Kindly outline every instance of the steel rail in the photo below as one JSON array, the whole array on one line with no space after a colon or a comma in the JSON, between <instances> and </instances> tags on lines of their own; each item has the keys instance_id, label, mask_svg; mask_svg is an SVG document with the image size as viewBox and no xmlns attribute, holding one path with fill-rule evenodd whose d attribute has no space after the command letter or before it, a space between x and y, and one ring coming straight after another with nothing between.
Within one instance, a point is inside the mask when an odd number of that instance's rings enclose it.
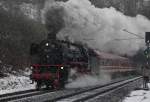
<instances>
[{"instance_id":1,"label":"steel rail","mask_svg":"<svg viewBox=\"0 0 150 102\"><path fill-rule=\"evenodd\" d=\"M32 92L37 90L34 89L30 89L32 90L26 90L20 91L9 93L2 94L1 93L0 98L8 96L20 94L25 93L27 93Z\"/></svg>"},{"instance_id":2,"label":"steel rail","mask_svg":"<svg viewBox=\"0 0 150 102\"><path fill-rule=\"evenodd\" d=\"M49 91L45 90L39 90L41 91L33 90L26 90L28 91L23 91L11 93L5 94L0 96L0 102L7 102L13 100L22 98L26 97L30 97L36 95L47 93L52 91L48 90Z\"/></svg>"}]
</instances>

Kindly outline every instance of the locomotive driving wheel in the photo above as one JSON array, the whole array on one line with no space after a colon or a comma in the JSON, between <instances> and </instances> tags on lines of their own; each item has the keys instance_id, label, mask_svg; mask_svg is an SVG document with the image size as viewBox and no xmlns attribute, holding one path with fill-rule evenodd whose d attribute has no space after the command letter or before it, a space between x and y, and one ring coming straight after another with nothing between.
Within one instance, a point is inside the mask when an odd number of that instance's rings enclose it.
<instances>
[{"instance_id":1,"label":"locomotive driving wheel","mask_svg":"<svg viewBox=\"0 0 150 102\"><path fill-rule=\"evenodd\" d=\"M56 79L53 81L52 88L53 89L57 90L60 89L60 83L58 79Z\"/></svg>"},{"instance_id":2,"label":"locomotive driving wheel","mask_svg":"<svg viewBox=\"0 0 150 102\"><path fill-rule=\"evenodd\" d=\"M48 91L49 87L49 84L46 84L46 88Z\"/></svg>"},{"instance_id":3,"label":"locomotive driving wheel","mask_svg":"<svg viewBox=\"0 0 150 102\"><path fill-rule=\"evenodd\" d=\"M62 80L60 83L60 88L65 88L65 82Z\"/></svg>"},{"instance_id":4,"label":"locomotive driving wheel","mask_svg":"<svg viewBox=\"0 0 150 102\"><path fill-rule=\"evenodd\" d=\"M42 82L40 81L38 81L36 85L36 89L39 90L41 89Z\"/></svg>"}]
</instances>

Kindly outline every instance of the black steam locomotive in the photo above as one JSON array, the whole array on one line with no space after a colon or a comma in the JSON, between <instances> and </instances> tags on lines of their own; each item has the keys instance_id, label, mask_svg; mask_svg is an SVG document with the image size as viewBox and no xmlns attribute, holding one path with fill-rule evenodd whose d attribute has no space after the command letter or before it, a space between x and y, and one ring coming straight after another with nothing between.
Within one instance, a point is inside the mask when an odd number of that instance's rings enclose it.
<instances>
[{"instance_id":1,"label":"black steam locomotive","mask_svg":"<svg viewBox=\"0 0 150 102\"><path fill-rule=\"evenodd\" d=\"M39 44L34 44L36 43L31 44L30 54L32 55L32 66L31 64L32 70L31 79L37 83L37 89L41 88L42 85L46 85L47 88L52 87L50 88L56 89L63 88L68 79L68 75L70 70L70 68L76 68L77 71L81 73L85 73L90 72L90 69L88 67L89 57L87 48L80 44L77 44L69 42L70 41L56 40L51 39L49 40L44 40Z\"/></svg>"}]
</instances>

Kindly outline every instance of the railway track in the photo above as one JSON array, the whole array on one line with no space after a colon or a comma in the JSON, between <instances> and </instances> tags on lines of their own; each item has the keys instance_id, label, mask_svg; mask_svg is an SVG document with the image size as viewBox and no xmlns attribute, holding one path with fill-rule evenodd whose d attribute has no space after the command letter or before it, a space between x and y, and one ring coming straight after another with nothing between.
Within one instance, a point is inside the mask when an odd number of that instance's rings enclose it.
<instances>
[{"instance_id":1,"label":"railway track","mask_svg":"<svg viewBox=\"0 0 150 102\"><path fill-rule=\"evenodd\" d=\"M17 92L11 93L0 95L0 102L8 102L9 101L18 99L26 97L30 97L36 95L43 94L51 91L44 90L46 91L42 90L44 91L38 91L34 89L30 90L29 90Z\"/></svg>"},{"instance_id":2,"label":"railway track","mask_svg":"<svg viewBox=\"0 0 150 102\"><path fill-rule=\"evenodd\" d=\"M8 93L0 95L0 99L3 97L7 97L8 96L20 94L25 93L36 91L35 89L32 89L30 90L18 91L19 92Z\"/></svg>"},{"instance_id":3,"label":"railway track","mask_svg":"<svg viewBox=\"0 0 150 102\"><path fill-rule=\"evenodd\" d=\"M129 84L141 78L142 77L137 77L135 78L130 79L126 80L123 80L118 82L114 82L109 84L95 87L89 89L76 93L75 93L61 97L47 101L48 102L57 102L55 101L60 102L83 102L87 101L88 102L89 100L99 96L102 95L111 93L111 92L116 90L117 89L121 88L127 85L128 84ZM93 102L92 100L91 102Z\"/></svg>"},{"instance_id":4,"label":"railway track","mask_svg":"<svg viewBox=\"0 0 150 102\"><path fill-rule=\"evenodd\" d=\"M123 80L111 82L107 84L97 86L93 86L84 88L70 89L66 89L54 91L50 91L42 90L41 91L31 90L19 92L9 94L1 95L0 98L0 102L57 102L55 101L60 102L66 101L71 102L76 102L89 100L97 96L111 91L114 90L119 87L123 87L125 85L137 80L141 78L142 77L137 77L135 78L130 79L126 80Z\"/></svg>"}]
</instances>

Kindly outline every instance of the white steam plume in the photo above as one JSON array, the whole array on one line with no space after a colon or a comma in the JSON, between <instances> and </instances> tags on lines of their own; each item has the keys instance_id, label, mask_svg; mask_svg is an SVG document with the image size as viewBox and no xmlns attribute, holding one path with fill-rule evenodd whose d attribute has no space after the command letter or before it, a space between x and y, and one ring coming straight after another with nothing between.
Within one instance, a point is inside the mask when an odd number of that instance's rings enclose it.
<instances>
[{"instance_id":1,"label":"white steam plume","mask_svg":"<svg viewBox=\"0 0 150 102\"><path fill-rule=\"evenodd\" d=\"M98 70L96 71L100 73L96 74L94 74L94 73L90 75L78 73L76 69L70 69L69 75L69 79L68 82L70 83L66 84L66 86L64 87L69 88L79 88L91 86L96 85L102 84L100 85L105 84L111 81L111 77L110 73L102 71L103 70Z\"/></svg>"},{"instance_id":2,"label":"white steam plume","mask_svg":"<svg viewBox=\"0 0 150 102\"><path fill-rule=\"evenodd\" d=\"M64 8L64 15L62 16L65 22L65 26L59 33L59 37L63 37L67 35L68 35L72 38L77 41L81 41L88 44L90 46L94 48L98 49L102 51L111 52L109 51L119 54L125 54L132 55L136 53L140 48L144 47L144 39L126 40L117 41L113 39L116 39L137 38L136 36L129 34L128 33L123 31L123 29L127 29L129 31L140 35L144 37L144 35L146 31L150 31L150 21L145 17L141 15L137 15L136 17L131 17L127 16L111 7L112 8L106 8L100 9L102 8L97 8L93 5L92 5L90 1L86 0L70 0L66 2L48 3L46 3L44 10L48 9L52 6L60 6ZM93 40L84 40L86 39L95 39Z\"/></svg>"},{"instance_id":3,"label":"white steam plume","mask_svg":"<svg viewBox=\"0 0 150 102\"><path fill-rule=\"evenodd\" d=\"M108 77L103 78L105 77L102 78L98 76L86 75L79 75L81 76L77 77L77 79L73 81L72 82L67 84L65 87L68 88L79 88L91 86L96 85L102 84L100 85L105 84L109 82L110 82L110 78L109 77L111 76L107 75L104 75Z\"/></svg>"}]
</instances>

